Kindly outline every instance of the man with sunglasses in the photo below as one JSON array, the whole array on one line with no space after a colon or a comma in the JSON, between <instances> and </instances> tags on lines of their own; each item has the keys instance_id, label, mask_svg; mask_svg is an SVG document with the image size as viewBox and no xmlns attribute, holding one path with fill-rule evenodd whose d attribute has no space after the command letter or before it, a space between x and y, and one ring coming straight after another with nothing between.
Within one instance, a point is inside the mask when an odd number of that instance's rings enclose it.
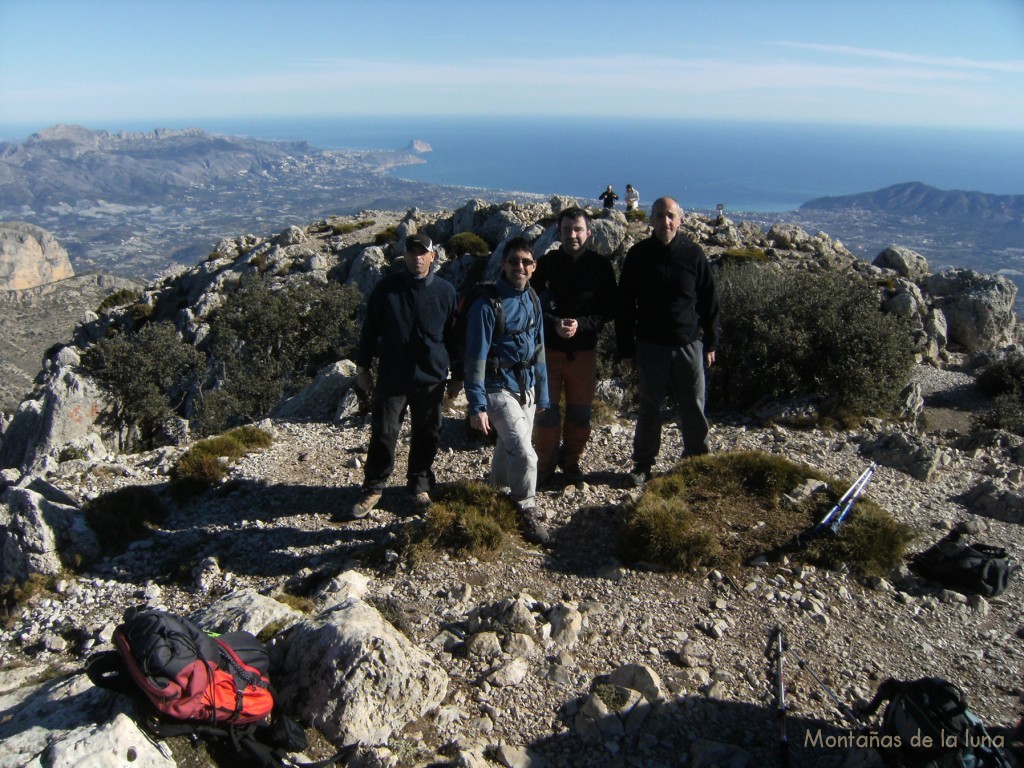
<instances>
[{"instance_id":1,"label":"man with sunglasses","mask_svg":"<svg viewBox=\"0 0 1024 768\"><path fill-rule=\"evenodd\" d=\"M546 365L543 341L543 322L539 299L529 284L536 266L530 242L517 236L505 245L500 275L490 296L483 295L468 309L465 361L465 389L471 426L485 434L496 433L497 439L491 465L491 482L498 487L507 487L521 514L524 536L533 543L545 544L550 538L543 516L536 508L537 456L532 445L534 415L549 408Z\"/></svg>"},{"instance_id":2,"label":"man with sunglasses","mask_svg":"<svg viewBox=\"0 0 1024 768\"><path fill-rule=\"evenodd\" d=\"M560 212L556 221L561 247L546 253L541 257L531 282L541 297L544 314L545 349L548 377L550 408L537 417L534 432L534 444L538 457L539 480L543 484L553 479L557 468L561 469L567 482L580 483L584 477L579 463L591 431L591 417L596 385L598 335L604 325L614 319L616 299L616 283L614 270L608 258L589 249L587 243L591 233L590 215L581 208L571 207ZM566 405L564 427L561 420L560 403L564 392Z\"/></svg>"},{"instance_id":3,"label":"man with sunglasses","mask_svg":"<svg viewBox=\"0 0 1024 768\"><path fill-rule=\"evenodd\" d=\"M625 370L637 369L640 405L633 443L634 467L629 477L639 487L651 478L652 468L661 448L661 407L670 391L674 396L683 443L683 457L709 453L709 426L704 414L705 392L704 368L714 364L719 336L720 310L714 277L703 249L680 231L682 212L676 200L664 196L655 201L651 213L652 236L634 245L627 253L620 275L616 330L618 355Z\"/></svg>"},{"instance_id":4,"label":"man with sunglasses","mask_svg":"<svg viewBox=\"0 0 1024 768\"><path fill-rule=\"evenodd\" d=\"M430 504L429 490L435 482L432 467L437 452L442 418L442 407L449 367L448 345L455 320L456 292L453 285L432 273L435 251L431 240L426 234L414 234L407 239L403 269L380 280L370 295L355 361L357 365L357 387L369 392L372 384L369 369L375 357L379 359L378 381L373 393L371 416L371 432L361 496L350 512L354 518L365 518L379 501L394 467L396 446L402 420L408 408L411 416L411 439L407 472L407 488L417 512L423 512Z\"/></svg>"}]
</instances>

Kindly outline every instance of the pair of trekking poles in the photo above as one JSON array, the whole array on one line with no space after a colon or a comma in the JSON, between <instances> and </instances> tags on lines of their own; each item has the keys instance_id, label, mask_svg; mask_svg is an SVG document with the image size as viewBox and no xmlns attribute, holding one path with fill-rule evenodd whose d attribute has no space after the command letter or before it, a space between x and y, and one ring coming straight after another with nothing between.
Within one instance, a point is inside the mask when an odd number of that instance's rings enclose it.
<instances>
[{"instance_id":1,"label":"pair of trekking poles","mask_svg":"<svg viewBox=\"0 0 1024 768\"><path fill-rule=\"evenodd\" d=\"M789 768L789 743L786 720L788 710L784 672L784 658L787 653L792 653L800 669L809 673L818 685L828 696L845 719L849 721L858 732L866 730L866 726L858 717L852 708L845 704L804 659L790 647L784 636L782 625L776 625L771 633L765 653L772 668L772 683L775 693L776 716L779 730L779 743L781 764L783 768Z\"/></svg>"}]
</instances>

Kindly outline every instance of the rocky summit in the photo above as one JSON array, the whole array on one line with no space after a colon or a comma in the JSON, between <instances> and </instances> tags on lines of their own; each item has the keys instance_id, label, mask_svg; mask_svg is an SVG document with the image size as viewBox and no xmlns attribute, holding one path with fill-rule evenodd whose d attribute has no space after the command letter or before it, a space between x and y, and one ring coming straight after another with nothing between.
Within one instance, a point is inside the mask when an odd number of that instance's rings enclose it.
<instances>
[{"instance_id":1,"label":"rocky summit","mask_svg":"<svg viewBox=\"0 0 1024 768\"><path fill-rule=\"evenodd\" d=\"M1024 605L1020 573L998 597L965 596L920 579L904 567L870 580L785 559L720 572L672 573L620 560L615 535L625 507L641 493L627 482L634 415L616 379L600 382L601 396L620 410L595 432L583 462L584 483L546 489L539 497L554 537L543 549L515 540L493 561L447 555L412 561L401 556L404 530L423 524L396 478L372 516L352 521L346 514L357 497L370 428L353 389L354 365L339 360L257 425L273 435L273 444L236 461L221 485L185 501L169 493L169 473L189 440L138 454L119 454L102 416L108 404L80 367L81 353L130 310L90 317L69 344L48 354L38 388L2 426L1 571L6 582L52 584L25 601L0 632L0 766L228 765L224 758L175 739L155 742L139 728L126 698L92 686L82 672L85 658L108 645L126 607L145 604L189 616L211 633L243 629L268 635L282 702L312 735L308 759L322 758L344 743L361 742L352 766L778 766L779 736L765 650L771 629L782 625L789 643L786 672L792 764L840 768L882 765L872 745L854 740L827 691L849 704L868 699L883 679L939 675L957 683L994 736L1010 744L1024 696ZM879 465L865 494L917 533L912 549L924 549L960 521L970 522L978 540L1003 546L1016 564L1024 559L1024 439L1004 432L970 432L969 414L987 404L974 393L972 359L1019 341L1012 283L962 269L931 274L924 258L898 247L864 263L823 233L688 216L685 229L717 260L732 249L758 248L779 268L858 271L878 278L880 306L912 319L919 359L902 422L871 420L852 430L795 429L806 403L770 402L751 413L713 413L712 450L755 450L786 457L850 483L872 460ZM453 211L369 212L288 229L271 239L245 235L220 243L211 259L146 287L141 299L151 317L172 319L183 338L201 344L208 315L250 270L273 274L279 282L345 280L368 292L413 232L424 231L441 244L460 232L475 232L492 248L483 273L495 271L505 240L524 232L542 250L554 243L554 215L571 200L533 204L470 202ZM168 516L122 553L94 559L99 543L82 510L87 501L124 488L151 491ZM459 401L446 412L436 473L440 483L486 477L491 449L466 435ZM595 247L617 261L647 229L614 212L594 220ZM460 284L478 257L440 251L440 272ZM667 471L680 451L679 433L667 425L658 471ZM375 242L377 233L391 229L394 244ZM408 458L404 431L397 466Z\"/></svg>"}]
</instances>

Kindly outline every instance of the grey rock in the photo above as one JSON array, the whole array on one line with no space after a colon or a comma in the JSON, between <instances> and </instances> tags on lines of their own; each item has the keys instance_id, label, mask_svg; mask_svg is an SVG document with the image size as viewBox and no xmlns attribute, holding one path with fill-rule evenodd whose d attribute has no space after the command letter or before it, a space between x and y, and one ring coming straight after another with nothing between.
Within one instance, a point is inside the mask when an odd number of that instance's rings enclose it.
<instances>
[{"instance_id":1,"label":"grey rock","mask_svg":"<svg viewBox=\"0 0 1024 768\"><path fill-rule=\"evenodd\" d=\"M331 609L298 622L281 637L272 650L272 657L281 671L278 686L282 699L295 707L300 718L317 726L334 742L360 741L365 744L382 744L395 732L440 704L447 690L447 675L368 605L355 598L349 598Z\"/></svg>"}]
</instances>

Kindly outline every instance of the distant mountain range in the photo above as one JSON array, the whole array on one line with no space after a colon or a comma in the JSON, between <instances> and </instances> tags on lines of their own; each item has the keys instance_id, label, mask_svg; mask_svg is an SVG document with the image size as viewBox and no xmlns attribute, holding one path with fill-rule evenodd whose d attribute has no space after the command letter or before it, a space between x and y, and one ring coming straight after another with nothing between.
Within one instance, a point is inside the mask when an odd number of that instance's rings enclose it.
<instances>
[{"instance_id":1,"label":"distant mountain range","mask_svg":"<svg viewBox=\"0 0 1024 768\"><path fill-rule=\"evenodd\" d=\"M1001 195L953 190L942 190L917 182L908 182L891 186L875 191L842 196L816 198L803 204L799 210L804 213L813 211L854 209L904 215L930 215L962 218L994 224L1010 223L1019 226L1024 225L1024 195Z\"/></svg>"},{"instance_id":2,"label":"distant mountain range","mask_svg":"<svg viewBox=\"0 0 1024 768\"><path fill-rule=\"evenodd\" d=\"M209 134L199 129L173 130L159 129L146 133L94 131L75 125L58 125L33 135L21 143L0 142L0 221L25 221L53 233L68 252L76 272L110 272L146 280L175 264L190 266L210 252L218 240L244 233L265 234L330 215L353 214L365 209L454 208L473 196L494 199L505 195L415 182L389 176L390 169L424 162L420 154L431 151L430 145L416 138L401 150L320 150L303 141L269 141Z\"/></svg>"},{"instance_id":3,"label":"distant mountain range","mask_svg":"<svg viewBox=\"0 0 1024 768\"><path fill-rule=\"evenodd\" d=\"M415 138L402 149L382 151L323 151L301 141L281 142L209 134L199 129L153 131L144 133L94 131L78 126L58 125L40 132L19 143L0 143L0 221L25 221L50 231L67 250L76 273L105 272L146 281L175 265L191 266L209 254L218 240L248 233L263 235L332 215L353 215L363 210L452 209L475 197L491 201L546 199L550 196L434 185L397 178L387 172L407 164L421 163L430 145ZM1024 289L1024 195L1001 195L938 189L912 181L872 192L811 200L792 213L743 214L766 228L783 220L839 238L859 258L870 260L892 243L918 250L935 270L954 265L1007 274Z\"/></svg>"}]
</instances>

